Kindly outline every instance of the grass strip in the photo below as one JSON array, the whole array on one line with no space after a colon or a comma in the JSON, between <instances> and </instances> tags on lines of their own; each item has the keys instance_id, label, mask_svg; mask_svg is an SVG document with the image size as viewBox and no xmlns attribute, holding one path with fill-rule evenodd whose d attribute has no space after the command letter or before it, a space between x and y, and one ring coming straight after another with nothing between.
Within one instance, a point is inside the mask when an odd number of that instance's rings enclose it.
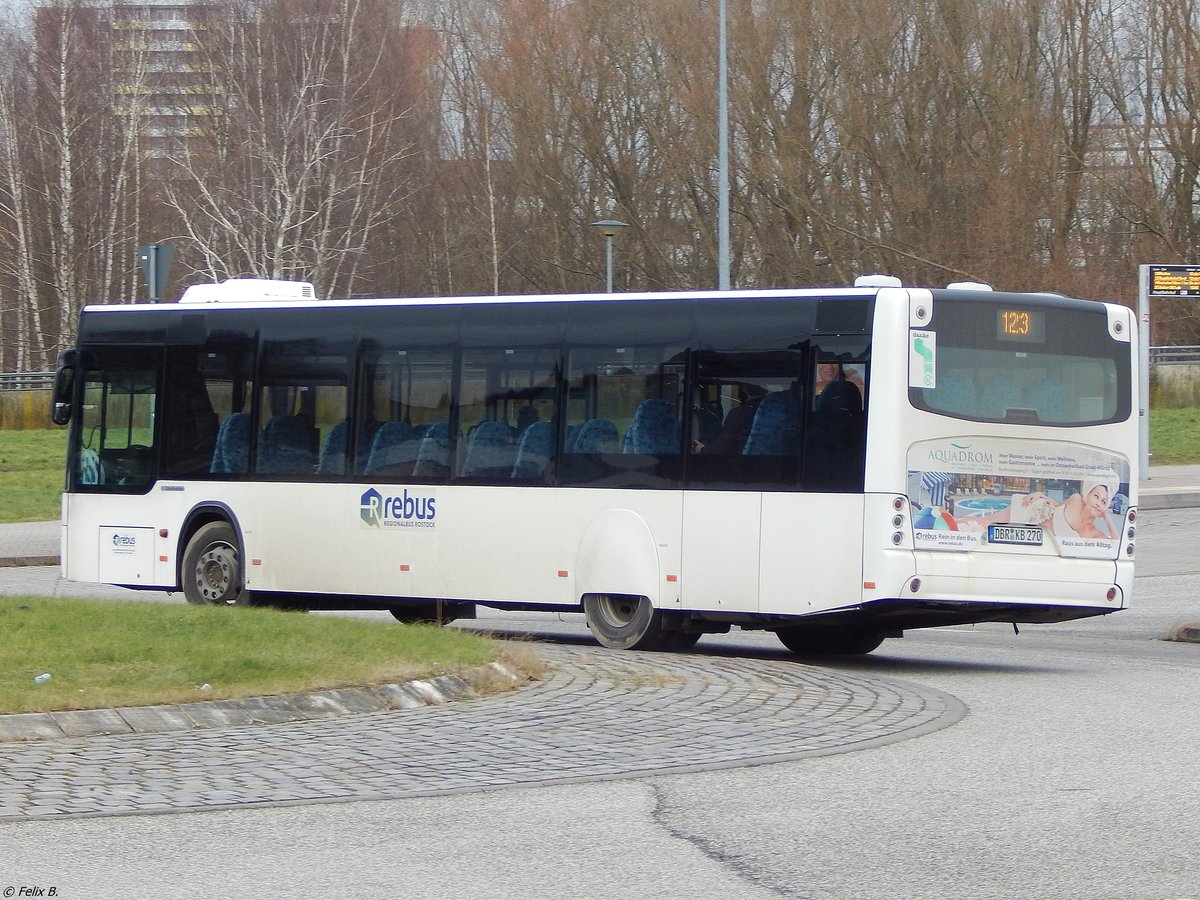
<instances>
[{"instance_id":1,"label":"grass strip","mask_svg":"<svg viewBox=\"0 0 1200 900\"><path fill-rule=\"evenodd\" d=\"M60 516L60 494L63 488L65 475L66 429L20 431L0 430L0 523L55 520Z\"/></svg>"},{"instance_id":2,"label":"grass strip","mask_svg":"<svg viewBox=\"0 0 1200 900\"><path fill-rule=\"evenodd\" d=\"M1157 408L1150 412L1150 445L1152 463L1156 465L1180 465L1193 464L1200 460L1200 408Z\"/></svg>"},{"instance_id":3,"label":"grass strip","mask_svg":"<svg viewBox=\"0 0 1200 900\"><path fill-rule=\"evenodd\" d=\"M265 608L239 609L123 601L119 602L3 596L0 605L0 713L45 712L241 698L405 681L461 671L500 658L500 648L486 636L447 628L308 615Z\"/></svg>"}]
</instances>

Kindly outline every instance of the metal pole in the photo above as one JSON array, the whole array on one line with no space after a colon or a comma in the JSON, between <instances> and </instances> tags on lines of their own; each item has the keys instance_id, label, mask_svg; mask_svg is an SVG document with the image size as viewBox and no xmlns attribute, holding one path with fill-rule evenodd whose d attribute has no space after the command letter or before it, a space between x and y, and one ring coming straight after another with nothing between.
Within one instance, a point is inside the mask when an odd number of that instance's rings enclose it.
<instances>
[{"instance_id":1,"label":"metal pole","mask_svg":"<svg viewBox=\"0 0 1200 900\"><path fill-rule=\"evenodd\" d=\"M729 160L728 155L729 136L728 131L728 114L726 0L719 0L718 95L718 290L730 290Z\"/></svg>"},{"instance_id":2,"label":"metal pole","mask_svg":"<svg viewBox=\"0 0 1200 900\"><path fill-rule=\"evenodd\" d=\"M1150 476L1149 421L1150 393L1149 362L1150 329L1150 265L1139 265L1138 345L1139 393L1139 411L1140 477L1147 480Z\"/></svg>"},{"instance_id":3,"label":"metal pole","mask_svg":"<svg viewBox=\"0 0 1200 900\"><path fill-rule=\"evenodd\" d=\"M148 261L149 298L151 302L157 302L159 298L157 288L158 283L157 262L157 244L149 244Z\"/></svg>"},{"instance_id":4,"label":"metal pole","mask_svg":"<svg viewBox=\"0 0 1200 900\"><path fill-rule=\"evenodd\" d=\"M606 289L608 293L613 293L613 237L622 229L628 227L627 223L612 219L607 219L591 223L591 227L595 228L605 236L606 242Z\"/></svg>"},{"instance_id":5,"label":"metal pole","mask_svg":"<svg viewBox=\"0 0 1200 900\"><path fill-rule=\"evenodd\" d=\"M606 290L609 294L613 292L613 235L609 233L606 237Z\"/></svg>"}]
</instances>

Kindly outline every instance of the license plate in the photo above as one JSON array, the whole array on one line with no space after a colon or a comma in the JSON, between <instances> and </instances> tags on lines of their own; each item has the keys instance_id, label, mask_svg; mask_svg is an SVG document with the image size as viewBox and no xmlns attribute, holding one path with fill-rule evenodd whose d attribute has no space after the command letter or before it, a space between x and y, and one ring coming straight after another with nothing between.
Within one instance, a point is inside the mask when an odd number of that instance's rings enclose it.
<instances>
[{"instance_id":1,"label":"license plate","mask_svg":"<svg viewBox=\"0 0 1200 900\"><path fill-rule=\"evenodd\" d=\"M988 542L1039 546L1043 543L1043 528L1031 526L1021 526L998 524L988 525Z\"/></svg>"}]
</instances>

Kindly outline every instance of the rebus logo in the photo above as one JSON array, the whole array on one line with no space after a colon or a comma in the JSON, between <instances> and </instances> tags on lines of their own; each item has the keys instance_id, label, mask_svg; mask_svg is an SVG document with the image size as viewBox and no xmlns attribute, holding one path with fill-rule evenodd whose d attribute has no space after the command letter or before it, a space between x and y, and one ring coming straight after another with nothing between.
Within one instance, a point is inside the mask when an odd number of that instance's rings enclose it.
<instances>
[{"instance_id":1,"label":"rebus logo","mask_svg":"<svg viewBox=\"0 0 1200 900\"><path fill-rule=\"evenodd\" d=\"M374 489L370 489L360 497L360 516L368 526L379 526L382 518L382 495Z\"/></svg>"},{"instance_id":2,"label":"rebus logo","mask_svg":"<svg viewBox=\"0 0 1200 900\"><path fill-rule=\"evenodd\" d=\"M365 524L372 527L433 527L436 514L436 497L412 494L405 488L400 496L385 496L372 487L360 497L360 515Z\"/></svg>"},{"instance_id":3,"label":"rebus logo","mask_svg":"<svg viewBox=\"0 0 1200 900\"><path fill-rule=\"evenodd\" d=\"M136 546L137 540L136 536L123 535L119 534L114 534L112 540L113 545L116 547L129 547Z\"/></svg>"}]
</instances>

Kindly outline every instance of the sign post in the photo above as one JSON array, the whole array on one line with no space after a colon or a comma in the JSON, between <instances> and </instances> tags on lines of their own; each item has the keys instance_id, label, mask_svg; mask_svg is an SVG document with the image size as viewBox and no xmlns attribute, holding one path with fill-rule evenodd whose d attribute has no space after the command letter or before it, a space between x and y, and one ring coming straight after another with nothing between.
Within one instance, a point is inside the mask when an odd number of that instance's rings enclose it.
<instances>
[{"instance_id":1,"label":"sign post","mask_svg":"<svg viewBox=\"0 0 1200 900\"><path fill-rule=\"evenodd\" d=\"M156 302L160 299L167 282L170 266L173 258L174 247L170 244L152 243L138 246L138 258L144 272L149 289L149 298L152 302Z\"/></svg>"},{"instance_id":2,"label":"sign post","mask_svg":"<svg viewBox=\"0 0 1200 900\"><path fill-rule=\"evenodd\" d=\"M1149 365L1150 327L1150 297L1200 297L1200 265L1162 265L1144 264L1139 266L1139 371L1140 387L1139 391L1141 468L1142 478L1149 478L1149 406L1150 388Z\"/></svg>"}]
</instances>

